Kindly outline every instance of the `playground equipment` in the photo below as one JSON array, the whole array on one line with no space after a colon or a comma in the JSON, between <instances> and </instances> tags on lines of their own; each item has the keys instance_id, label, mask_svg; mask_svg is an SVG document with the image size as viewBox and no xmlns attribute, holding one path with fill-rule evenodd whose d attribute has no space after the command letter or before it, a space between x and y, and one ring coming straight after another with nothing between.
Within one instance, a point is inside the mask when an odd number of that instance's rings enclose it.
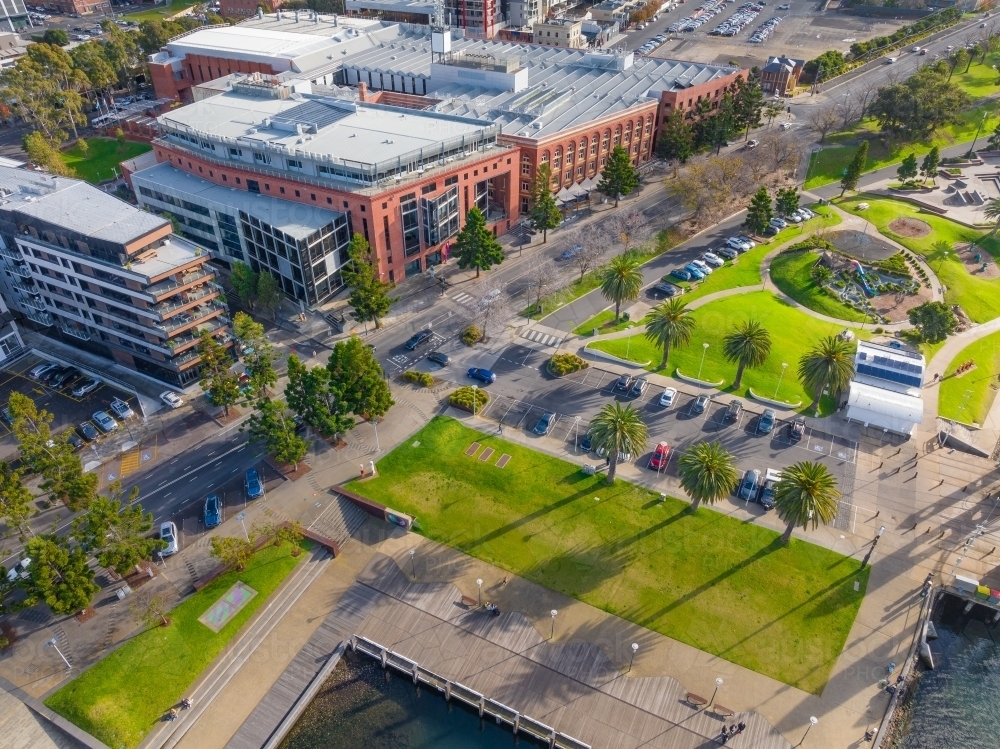
<instances>
[{"instance_id":1,"label":"playground equipment","mask_svg":"<svg viewBox=\"0 0 1000 749\"><path fill-rule=\"evenodd\" d=\"M858 277L867 295L871 297L877 296L876 294L869 284L868 280L860 263L856 260L851 260L852 263L857 271Z\"/></svg>"}]
</instances>

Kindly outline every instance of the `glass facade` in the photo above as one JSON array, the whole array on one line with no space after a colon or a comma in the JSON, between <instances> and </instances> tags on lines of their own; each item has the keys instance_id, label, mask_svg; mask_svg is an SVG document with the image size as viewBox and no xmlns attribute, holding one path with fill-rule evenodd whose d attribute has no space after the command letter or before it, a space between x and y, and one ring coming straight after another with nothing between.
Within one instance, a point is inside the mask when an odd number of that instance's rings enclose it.
<instances>
[{"instance_id":1,"label":"glass facade","mask_svg":"<svg viewBox=\"0 0 1000 749\"><path fill-rule=\"evenodd\" d=\"M422 210L424 241L428 247L436 245L457 234L459 230L459 209L458 188L454 187L436 198L430 199L422 198Z\"/></svg>"}]
</instances>

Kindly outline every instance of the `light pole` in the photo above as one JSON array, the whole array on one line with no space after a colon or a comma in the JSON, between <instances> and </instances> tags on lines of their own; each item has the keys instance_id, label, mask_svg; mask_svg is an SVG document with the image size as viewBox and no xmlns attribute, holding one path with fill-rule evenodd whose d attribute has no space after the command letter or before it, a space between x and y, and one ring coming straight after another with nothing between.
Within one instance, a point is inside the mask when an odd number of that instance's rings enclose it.
<instances>
[{"instance_id":1,"label":"light pole","mask_svg":"<svg viewBox=\"0 0 1000 749\"><path fill-rule=\"evenodd\" d=\"M636 643L631 643L631 652L630 663L629 667L628 672L630 672L634 661L634 658L640 646Z\"/></svg>"},{"instance_id":2,"label":"light pole","mask_svg":"<svg viewBox=\"0 0 1000 749\"><path fill-rule=\"evenodd\" d=\"M703 343L703 354L699 368L698 373L697 379L701 380L700 379L706 353L709 346L708 342Z\"/></svg>"},{"instance_id":3,"label":"light pole","mask_svg":"<svg viewBox=\"0 0 1000 749\"><path fill-rule=\"evenodd\" d=\"M952 570L949 576L946 584L950 584L952 580L955 576L958 566L962 563L964 557L958 557Z\"/></svg>"},{"instance_id":4,"label":"light pole","mask_svg":"<svg viewBox=\"0 0 1000 749\"><path fill-rule=\"evenodd\" d=\"M479 606L482 606L481 587L483 583L483 579L477 579L476 581L478 589L478 598Z\"/></svg>"},{"instance_id":5,"label":"light pole","mask_svg":"<svg viewBox=\"0 0 1000 749\"><path fill-rule=\"evenodd\" d=\"M377 430L378 418L373 420L374 433L376 441L376 452L379 453L381 452L379 440Z\"/></svg>"},{"instance_id":6,"label":"light pole","mask_svg":"<svg viewBox=\"0 0 1000 749\"><path fill-rule=\"evenodd\" d=\"M554 638L554 623L558 612L554 609L550 610L551 623L550 636L550 640Z\"/></svg>"},{"instance_id":7,"label":"light pole","mask_svg":"<svg viewBox=\"0 0 1000 749\"><path fill-rule=\"evenodd\" d=\"M475 384L472 385L473 393L473 412L474 418L476 415L478 395L478 386Z\"/></svg>"},{"instance_id":8,"label":"light pole","mask_svg":"<svg viewBox=\"0 0 1000 749\"><path fill-rule=\"evenodd\" d=\"M717 693L719 689L723 684L723 680L721 677L717 677L715 681L715 689L712 698L710 702L710 706L714 704Z\"/></svg>"},{"instance_id":9,"label":"light pole","mask_svg":"<svg viewBox=\"0 0 1000 749\"><path fill-rule=\"evenodd\" d=\"M57 639L54 637L45 643L45 647L48 648L50 647L56 650L56 651L62 659L66 666L68 670L72 670L72 666L65 656L58 647L57 643Z\"/></svg>"},{"instance_id":10,"label":"light pole","mask_svg":"<svg viewBox=\"0 0 1000 749\"><path fill-rule=\"evenodd\" d=\"M972 145L966 155L967 158L972 158L974 154L976 142L981 132L983 125L984 125L989 113L988 111L984 111L981 121L978 126L976 135L973 141Z\"/></svg>"},{"instance_id":11,"label":"light pole","mask_svg":"<svg viewBox=\"0 0 1000 749\"><path fill-rule=\"evenodd\" d=\"M783 362L781 366L782 367L777 386L776 386L774 394L774 398L776 399L784 373L788 365L788 364Z\"/></svg>"},{"instance_id":12,"label":"light pole","mask_svg":"<svg viewBox=\"0 0 1000 749\"><path fill-rule=\"evenodd\" d=\"M235 519L239 520L244 530L247 542L249 543L249 537L247 529L245 525L246 512L242 512L237 515Z\"/></svg>"},{"instance_id":13,"label":"light pole","mask_svg":"<svg viewBox=\"0 0 1000 749\"><path fill-rule=\"evenodd\" d=\"M412 576L415 580L415 560L414 562L415 550L411 548L408 553L411 561L411 568Z\"/></svg>"},{"instance_id":14,"label":"light pole","mask_svg":"<svg viewBox=\"0 0 1000 749\"><path fill-rule=\"evenodd\" d=\"M810 716L809 720L809 724L803 737L799 744L800 746L804 742L806 737L813 726L814 726L818 723L818 719L814 716Z\"/></svg>"}]
</instances>

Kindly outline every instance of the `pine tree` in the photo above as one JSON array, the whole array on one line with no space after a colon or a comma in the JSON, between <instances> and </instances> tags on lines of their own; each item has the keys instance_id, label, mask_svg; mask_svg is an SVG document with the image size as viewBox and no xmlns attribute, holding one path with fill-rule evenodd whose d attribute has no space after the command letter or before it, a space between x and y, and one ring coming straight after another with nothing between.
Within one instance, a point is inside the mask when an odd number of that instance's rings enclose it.
<instances>
[{"instance_id":1,"label":"pine tree","mask_svg":"<svg viewBox=\"0 0 1000 749\"><path fill-rule=\"evenodd\" d=\"M543 231L543 245L547 240L547 231L558 227L562 220L562 215L551 190L552 174L548 163L543 163L538 167L535 178L532 183L530 196L531 208L529 213L534 231Z\"/></svg>"},{"instance_id":2,"label":"pine tree","mask_svg":"<svg viewBox=\"0 0 1000 749\"><path fill-rule=\"evenodd\" d=\"M848 166L841 181L842 190L841 197L848 190L854 190L866 165L869 146L869 142L866 140L861 143L852 160Z\"/></svg>"},{"instance_id":3,"label":"pine tree","mask_svg":"<svg viewBox=\"0 0 1000 749\"><path fill-rule=\"evenodd\" d=\"M354 319L361 322L373 322L376 328L381 327L381 320L388 312L395 299L389 296L389 291L395 287L393 283L380 280L375 267L375 259L368 241L360 234L354 233L348 248L350 263L346 265L342 272L345 283L351 290L349 301L354 310L353 315Z\"/></svg>"},{"instance_id":4,"label":"pine tree","mask_svg":"<svg viewBox=\"0 0 1000 749\"><path fill-rule=\"evenodd\" d=\"M752 232L759 234L765 230L773 217L773 212L771 200L765 187L761 186L756 192L752 198L749 206L745 223Z\"/></svg>"},{"instance_id":5,"label":"pine tree","mask_svg":"<svg viewBox=\"0 0 1000 749\"><path fill-rule=\"evenodd\" d=\"M897 175L904 184L914 179L918 173L918 166L915 154L911 152L901 163L897 170Z\"/></svg>"},{"instance_id":6,"label":"pine tree","mask_svg":"<svg viewBox=\"0 0 1000 749\"><path fill-rule=\"evenodd\" d=\"M676 160L684 164L693 153L695 138L694 128L684 117L684 112L680 109L674 109L671 114L664 122L660 132L657 147L657 152L660 157L669 160Z\"/></svg>"},{"instance_id":7,"label":"pine tree","mask_svg":"<svg viewBox=\"0 0 1000 749\"><path fill-rule=\"evenodd\" d=\"M799 208L800 196L795 187L779 188L776 197L776 209L779 214L789 216Z\"/></svg>"},{"instance_id":8,"label":"pine tree","mask_svg":"<svg viewBox=\"0 0 1000 749\"><path fill-rule=\"evenodd\" d=\"M932 179L936 173L940 162L940 153L938 147L934 146L925 156L921 164L920 172L925 179Z\"/></svg>"},{"instance_id":9,"label":"pine tree","mask_svg":"<svg viewBox=\"0 0 1000 749\"><path fill-rule=\"evenodd\" d=\"M639 186L639 177L638 172L632 164L628 152L621 145L616 145L609 156L607 163L601 173L601 179L596 189L608 197L614 197L616 208L619 204L620 198L630 194Z\"/></svg>"},{"instance_id":10,"label":"pine tree","mask_svg":"<svg viewBox=\"0 0 1000 749\"><path fill-rule=\"evenodd\" d=\"M347 410L366 419L378 419L385 415L394 402L380 366L371 348L363 343L359 337L352 336L347 340L338 342L331 353L327 367L330 374L330 389Z\"/></svg>"},{"instance_id":11,"label":"pine tree","mask_svg":"<svg viewBox=\"0 0 1000 749\"><path fill-rule=\"evenodd\" d=\"M202 331L197 349L201 359L201 378L200 385L207 394L214 405L223 407L225 418L229 417L230 407L238 401L240 396L238 377L230 370L233 362L226 347L219 343L208 330Z\"/></svg>"},{"instance_id":12,"label":"pine tree","mask_svg":"<svg viewBox=\"0 0 1000 749\"><path fill-rule=\"evenodd\" d=\"M465 225L456 237L453 254L458 258L459 269L475 268L477 279L481 270L489 270L493 265L503 263L504 255L501 246L487 226L485 218L482 213L477 207L473 206L467 213Z\"/></svg>"}]
</instances>

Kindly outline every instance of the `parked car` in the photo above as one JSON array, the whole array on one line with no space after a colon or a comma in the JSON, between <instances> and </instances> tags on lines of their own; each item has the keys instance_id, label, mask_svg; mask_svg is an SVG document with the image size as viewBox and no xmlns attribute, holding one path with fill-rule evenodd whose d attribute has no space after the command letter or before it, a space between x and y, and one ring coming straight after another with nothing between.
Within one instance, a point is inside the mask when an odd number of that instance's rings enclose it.
<instances>
[{"instance_id":1,"label":"parked car","mask_svg":"<svg viewBox=\"0 0 1000 749\"><path fill-rule=\"evenodd\" d=\"M212 528L221 524L222 518L222 505L220 497L216 494L210 494L206 499L203 518L204 522L206 528Z\"/></svg>"},{"instance_id":2,"label":"parked car","mask_svg":"<svg viewBox=\"0 0 1000 749\"><path fill-rule=\"evenodd\" d=\"M44 363L34 366L29 372L29 377L34 380L38 380L49 371L59 366L54 363Z\"/></svg>"},{"instance_id":3,"label":"parked car","mask_svg":"<svg viewBox=\"0 0 1000 749\"><path fill-rule=\"evenodd\" d=\"M692 407L693 413L698 414L704 413L711 400L710 396L706 394L699 395Z\"/></svg>"},{"instance_id":4,"label":"parked car","mask_svg":"<svg viewBox=\"0 0 1000 749\"><path fill-rule=\"evenodd\" d=\"M797 210L804 215L807 220L816 216L816 213L810 209L805 207L801 207Z\"/></svg>"},{"instance_id":5,"label":"parked car","mask_svg":"<svg viewBox=\"0 0 1000 749\"><path fill-rule=\"evenodd\" d=\"M734 422L738 420L743 408L741 402L734 398L729 404L724 415L724 421L729 422Z\"/></svg>"},{"instance_id":6,"label":"parked car","mask_svg":"<svg viewBox=\"0 0 1000 749\"><path fill-rule=\"evenodd\" d=\"M665 281L662 281L655 284L649 289L649 293L655 296L672 297L683 293L683 289L675 285Z\"/></svg>"},{"instance_id":7,"label":"parked car","mask_svg":"<svg viewBox=\"0 0 1000 749\"><path fill-rule=\"evenodd\" d=\"M556 413L548 412L542 415L534 427L533 432L537 435L543 436L547 434L554 425L556 418Z\"/></svg>"},{"instance_id":8,"label":"parked car","mask_svg":"<svg viewBox=\"0 0 1000 749\"><path fill-rule=\"evenodd\" d=\"M416 349L416 348L430 340L433 334L431 330L422 330L410 337L405 344L405 349L412 351Z\"/></svg>"},{"instance_id":9,"label":"parked car","mask_svg":"<svg viewBox=\"0 0 1000 749\"><path fill-rule=\"evenodd\" d=\"M770 225L762 231L762 236L767 237L772 237L776 235L780 232L779 228L773 225Z\"/></svg>"},{"instance_id":10,"label":"parked car","mask_svg":"<svg viewBox=\"0 0 1000 749\"><path fill-rule=\"evenodd\" d=\"M64 372L73 368L63 365L60 365L48 370L38 378L40 382L47 384L51 383L53 379L59 376Z\"/></svg>"},{"instance_id":11,"label":"parked car","mask_svg":"<svg viewBox=\"0 0 1000 749\"><path fill-rule=\"evenodd\" d=\"M160 539L166 543L166 547L159 551L160 556L164 557L176 554L179 550L179 545L176 525L170 521L165 521L160 526Z\"/></svg>"},{"instance_id":12,"label":"parked car","mask_svg":"<svg viewBox=\"0 0 1000 749\"><path fill-rule=\"evenodd\" d=\"M776 421L776 415L774 409L765 409L758 421L757 430L758 433L768 434L772 431Z\"/></svg>"},{"instance_id":13,"label":"parked car","mask_svg":"<svg viewBox=\"0 0 1000 749\"><path fill-rule=\"evenodd\" d=\"M70 367L51 379L49 383L50 387L57 389L61 389L74 383L83 376L80 370L74 367Z\"/></svg>"},{"instance_id":14,"label":"parked car","mask_svg":"<svg viewBox=\"0 0 1000 749\"><path fill-rule=\"evenodd\" d=\"M629 396L635 398L642 396L649 384L647 379L641 377L634 380L629 390Z\"/></svg>"},{"instance_id":15,"label":"parked car","mask_svg":"<svg viewBox=\"0 0 1000 749\"><path fill-rule=\"evenodd\" d=\"M714 251L714 253L726 259L735 259L739 255L738 251L730 247L723 247Z\"/></svg>"},{"instance_id":16,"label":"parked car","mask_svg":"<svg viewBox=\"0 0 1000 749\"><path fill-rule=\"evenodd\" d=\"M123 421L133 418L135 414L127 402L119 398L115 398L110 402L109 407L116 417Z\"/></svg>"},{"instance_id":17,"label":"parked car","mask_svg":"<svg viewBox=\"0 0 1000 749\"><path fill-rule=\"evenodd\" d=\"M92 413L92 419L99 429L106 434L116 431L119 427L117 423L109 414L102 410Z\"/></svg>"},{"instance_id":18,"label":"parked car","mask_svg":"<svg viewBox=\"0 0 1000 749\"><path fill-rule=\"evenodd\" d=\"M80 435L87 442L92 442L97 440L100 435L96 428L89 422L83 422L78 426L77 430Z\"/></svg>"},{"instance_id":19,"label":"parked car","mask_svg":"<svg viewBox=\"0 0 1000 749\"><path fill-rule=\"evenodd\" d=\"M613 390L619 392L628 393L631 388L633 381L633 376L626 374L621 374L615 384Z\"/></svg>"},{"instance_id":20,"label":"parked car","mask_svg":"<svg viewBox=\"0 0 1000 749\"><path fill-rule=\"evenodd\" d=\"M668 408L672 406L675 400L677 393L676 388L671 387L667 387L664 391L659 400L659 405L663 407Z\"/></svg>"},{"instance_id":21,"label":"parked car","mask_svg":"<svg viewBox=\"0 0 1000 749\"><path fill-rule=\"evenodd\" d=\"M248 499L255 499L264 495L264 489L258 472L255 468L251 468L246 471L245 478L245 488Z\"/></svg>"},{"instance_id":22,"label":"parked car","mask_svg":"<svg viewBox=\"0 0 1000 749\"><path fill-rule=\"evenodd\" d=\"M0 416L7 425L13 427L13 416L9 406L4 406L0 411Z\"/></svg>"},{"instance_id":23,"label":"parked car","mask_svg":"<svg viewBox=\"0 0 1000 749\"><path fill-rule=\"evenodd\" d=\"M473 367L468 370L468 377L477 380L486 384L493 384L496 380L496 375L490 370L483 368L479 368Z\"/></svg>"},{"instance_id":24,"label":"parked car","mask_svg":"<svg viewBox=\"0 0 1000 749\"><path fill-rule=\"evenodd\" d=\"M780 229L783 229L787 227L787 223L783 218L775 217L770 220L770 225L774 226Z\"/></svg>"},{"instance_id":25,"label":"parked car","mask_svg":"<svg viewBox=\"0 0 1000 749\"><path fill-rule=\"evenodd\" d=\"M171 391L164 391L159 396L160 400L168 406L173 409L179 408L183 404L183 400L175 393Z\"/></svg>"},{"instance_id":26,"label":"parked car","mask_svg":"<svg viewBox=\"0 0 1000 749\"><path fill-rule=\"evenodd\" d=\"M692 263L685 266L685 270L687 270L695 280L703 280L706 275L700 268Z\"/></svg>"},{"instance_id":27,"label":"parked car","mask_svg":"<svg viewBox=\"0 0 1000 749\"><path fill-rule=\"evenodd\" d=\"M20 578L25 580L28 576L28 568L31 562L30 558L26 557L18 562L7 571L7 582L13 582Z\"/></svg>"},{"instance_id":28,"label":"parked car","mask_svg":"<svg viewBox=\"0 0 1000 749\"><path fill-rule=\"evenodd\" d=\"M774 506L774 497L776 486L781 479L782 473L778 471L770 468L766 470L764 482L757 497L757 502L766 510L771 510Z\"/></svg>"},{"instance_id":29,"label":"parked car","mask_svg":"<svg viewBox=\"0 0 1000 749\"><path fill-rule=\"evenodd\" d=\"M746 235L740 234L736 238L741 241L751 249L756 246L756 242L752 239Z\"/></svg>"},{"instance_id":30,"label":"parked car","mask_svg":"<svg viewBox=\"0 0 1000 749\"><path fill-rule=\"evenodd\" d=\"M755 148L759 145L759 140L751 139L746 143L746 147L749 151Z\"/></svg>"},{"instance_id":31,"label":"parked car","mask_svg":"<svg viewBox=\"0 0 1000 749\"><path fill-rule=\"evenodd\" d=\"M800 440L804 436L805 426L804 419L798 418L793 421L789 426L789 436L791 441L796 442Z\"/></svg>"},{"instance_id":32,"label":"parked car","mask_svg":"<svg viewBox=\"0 0 1000 749\"><path fill-rule=\"evenodd\" d=\"M702 261L712 267L721 267L726 263L723 259L711 252L705 252L702 257Z\"/></svg>"},{"instance_id":33,"label":"parked car","mask_svg":"<svg viewBox=\"0 0 1000 749\"><path fill-rule=\"evenodd\" d=\"M659 471L665 469L670 457L671 449L667 442L661 441L654 450L648 462L648 468Z\"/></svg>"},{"instance_id":34,"label":"parked car","mask_svg":"<svg viewBox=\"0 0 1000 749\"><path fill-rule=\"evenodd\" d=\"M760 480L761 473L756 468L745 472L744 476L740 484L738 492L739 498L746 500L754 499L756 496Z\"/></svg>"},{"instance_id":35,"label":"parked car","mask_svg":"<svg viewBox=\"0 0 1000 749\"><path fill-rule=\"evenodd\" d=\"M684 281L690 281L693 279L693 275L686 269L682 268L678 268L671 271L669 275L677 279Z\"/></svg>"},{"instance_id":36,"label":"parked car","mask_svg":"<svg viewBox=\"0 0 1000 749\"><path fill-rule=\"evenodd\" d=\"M442 352L432 351L427 355L427 359L432 362L444 366L448 365L450 361L449 357Z\"/></svg>"},{"instance_id":37,"label":"parked car","mask_svg":"<svg viewBox=\"0 0 1000 749\"><path fill-rule=\"evenodd\" d=\"M579 449L589 453L591 451L593 444L593 435L589 432L580 439L578 445Z\"/></svg>"},{"instance_id":38,"label":"parked car","mask_svg":"<svg viewBox=\"0 0 1000 749\"><path fill-rule=\"evenodd\" d=\"M705 276L710 275L713 271L713 269L708 263L701 259L696 259L692 261L691 260L691 264L697 267Z\"/></svg>"},{"instance_id":39,"label":"parked car","mask_svg":"<svg viewBox=\"0 0 1000 749\"><path fill-rule=\"evenodd\" d=\"M618 456L618 462L619 464L631 462L632 457L630 453L624 452L619 451ZM607 455L607 451L605 447L601 447L597 449L596 453L599 457L603 458Z\"/></svg>"},{"instance_id":40,"label":"parked car","mask_svg":"<svg viewBox=\"0 0 1000 749\"><path fill-rule=\"evenodd\" d=\"M101 385L101 381L93 377L87 377L76 382L71 392L74 397L80 398L95 390Z\"/></svg>"},{"instance_id":41,"label":"parked car","mask_svg":"<svg viewBox=\"0 0 1000 749\"><path fill-rule=\"evenodd\" d=\"M792 123L788 122L783 122L785 123L781 123L780 128L782 131L791 129L792 125Z\"/></svg>"},{"instance_id":42,"label":"parked car","mask_svg":"<svg viewBox=\"0 0 1000 749\"><path fill-rule=\"evenodd\" d=\"M731 247L741 252L745 252L752 248L746 242L742 241L735 237L730 237L732 238L727 239L726 244Z\"/></svg>"}]
</instances>

